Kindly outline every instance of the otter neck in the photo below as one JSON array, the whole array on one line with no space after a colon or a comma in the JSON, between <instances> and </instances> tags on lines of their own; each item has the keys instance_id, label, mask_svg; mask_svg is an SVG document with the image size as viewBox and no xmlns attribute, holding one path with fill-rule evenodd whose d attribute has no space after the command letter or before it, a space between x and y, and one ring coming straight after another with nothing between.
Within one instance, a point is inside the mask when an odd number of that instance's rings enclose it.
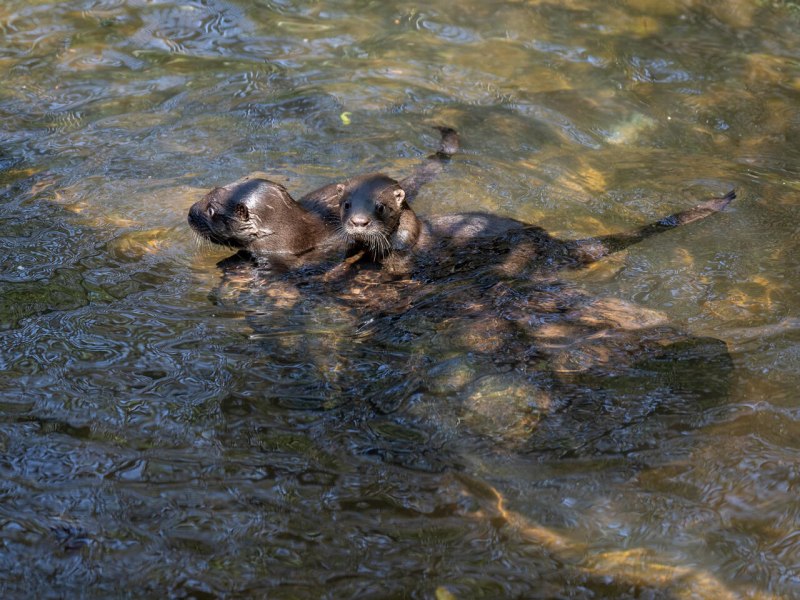
<instances>
[{"instance_id":1,"label":"otter neck","mask_svg":"<svg viewBox=\"0 0 800 600\"><path fill-rule=\"evenodd\" d=\"M262 237L251 246L252 251L258 254L275 254L301 256L326 245L331 241L332 233L321 218L317 215L307 211L298 206L291 219L291 226L283 226L279 229Z\"/></svg>"},{"instance_id":2,"label":"otter neck","mask_svg":"<svg viewBox=\"0 0 800 600\"><path fill-rule=\"evenodd\" d=\"M295 231L289 244L291 253L297 256L303 255L320 248L327 246L330 242L332 234L328 227L320 217L311 213L307 213L307 218L304 222L304 227Z\"/></svg>"}]
</instances>

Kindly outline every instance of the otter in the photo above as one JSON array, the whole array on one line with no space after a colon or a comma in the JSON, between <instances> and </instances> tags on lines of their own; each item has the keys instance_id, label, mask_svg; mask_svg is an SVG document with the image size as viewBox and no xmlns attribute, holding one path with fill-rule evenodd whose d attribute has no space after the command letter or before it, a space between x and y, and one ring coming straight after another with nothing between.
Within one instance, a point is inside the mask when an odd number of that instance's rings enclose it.
<instances>
[{"instance_id":1,"label":"otter","mask_svg":"<svg viewBox=\"0 0 800 600\"><path fill-rule=\"evenodd\" d=\"M421 254L434 250L433 254L436 259L436 240L445 239L450 247L467 249L471 246L486 248L486 244L475 243L475 239L486 238L493 240L493 249L498 252L501 248L506 254L505 263L530 263L538 258L549 268L580 267L597 261L610 254L621 251L654 235L701 220L724 209L736 196L735 190L731 190L723 196L710 198L689 209L671 214L657 221L629 231L575 240L563 240L552 236L542 228L510 218L496 216L478 212L444 215L421 221L423 226L415 248Z\"/></svg>"},{"instance_id":2,"label":"otter","mask_svg":"<svg viewBox=\"0 0 800 600\"><path fill-rule=\"evenodd\" d=\"M405 191L399 182L383 174L373 174L356 178L337 186L341 224L347 239L347 255L354 259L366 257L380 264L388 277L405 277L414 273L416 262L427 257L434 268L444 255L474 243L476 238L491 238L513 242L507 251L517 255L517 262L529 262L537 256L544 257L552 267L557 260L564 266L577 266L594 262L611 253L620 251L653 235L697 221L723 209L735 198L735 191L706 201L690 209L667 216L658 221L629 232L569 241L556 239L540 228L517 220L478 212L444 215L420 220L407 201ZM526 256L520 256L523 246L531 250Z\"/></svg>"},{"instance_id":3,"label":"otter","mask_svg":"<svg viewBox=\"0 0 800 600\"><path fill-rule=\"evenodd\" d=\"M296 264L329 255L333 251L341 251L345 248L339 225L339 205L338 184L329 184L305 195L297 203L282 185L270 180L263 173L253 173L221 187L216 187L189 209L188 222L192 229L201 239L236 250L242 258L266 259L271 263L283 263ZM418 166L410 176L402 180L404 198L413 197L423 185L434 179L443 170L444 165L459 148L458 134L453 128L436 127L442 136L439 149Z\"/></svg>"},{"instance_id":4,"label":"otter","mask_svg":"<svg viewBox=\"0 0 800 600\"><path fill-rule=\"evenodd\" d=\"M336 187L340 200L340 220L348 242L347 255L352 257L363 256L368 252L374 261L380 263L388 275L408 275L412 268L412 250L417 245L422 229L422 223L408 204L406 192L399 182L384 174L373 174L353 179Z\"/></svg>"},{"instance_id":5,"label":"otter","mask_svg":"<svg viewBox=\"0 0 800 600\"><path fill-rule=\"evenodd\" d=\"M435 179L443 170L445 166L460 149L460 139L457 131L453 128L441 126L435 126L441 137L439 147L436 152L427 156L425 160L415 168L411 175L399 181L379 173L368 174L348 180L344 184L337 182L322 187L300 198L299 202L310 210L319 214L329 223L338 227L341 222L341 196L344 188L353 186L354 182L361 181L367 181L372 178L385 178L403 190L404 201L408 203L415 198L421 188Z\"/></svg>"},{"instance_id":6,"label":"otter","mask_svg":"<svg viewBox=\"0 0 800 600\"><path fill-rule=\"evenodd\" d=\"M412 265L411 249L416 245L421 231L421 224L409 204L421 186L435 178L441 171L444 164L460 149L460 141L456 130L446 127L437 127L443 137L439 150L428 158L427 162L408 178L398 181L380 172L357 177L336 185L334 194L329 202L338 204L338 215L342 230L347 240L347 257L349 262L355 262L365 256L380 264L389 276L401 276L410 272Z\"/></svg>"},{"instance_id":7,"label":"otter","mask_svg":"<svg viewBox=\"0 0 800 600\"><path fill-rule=\"evenodd\" d=\"M258 174L252 174L225 186L214 189L190 209L189 222L193 230L203 239L238 250L257 262L262 258L281 270L314 262L330 261L344 254L345 259L327 272L326 279L339 278L357 263L379 263L383 277L394 279L415 275L428 280L435 279L457 270L500 265L507 274L518 275L532 267L554 270L587 265L657 234L698 221L724 209L737 196L733 191L631 231L576 240L563 240L553 237L542 228L513 219L479 212L457 213L421 219L411 209L401 183L383 174L365 175L336 186L340 200L341 227L334 226L327 213L329 201L316 213L295 201L284 187ZM329 198L331 185L314 192L317 198Z\"/></svg>"},{"instance_id":8,"label":"otter","mask_svg":"<svg viewBox=\"0 0 800 600\"><path fill-rule=\"evenodd\" d=\"M341 251L341 240L320 215L305 208L294 200L283 186L268 179L260 173L254 173L221 187L216 187L189 209L188 221L193 231L202 239L239 251L241 256L254 259L265 258L275 265L291 266L312 259L316 259L333 251Z\"/></svg>"},{"instance_id":9,"label":"otter","mask_svg":"<svg viewBox=\"0 0 800 600\"><path fill-rule=\"evenodd\" d=\"M440 174L444 165L459 148L458 133L450 128L440 127L441 141L439 150L418 167L410 177L399 181L378 172L321 187L296 202L284 187L259 174L249 175L222 187L215 188L189 210L189 225L203 239L238 250L241 257L265 258L272 264L289 267L344 253L346 259L330 271L329 276L338 277L356 263L376 263L388 278L404 278L417 272L425 278L434 278L459 267L459 263L488 265L494 260L502 260L505 270L518 274L532 265L544 265L550 268L576 267L594 262L611 253L622 250L651 236L704 218L725 208L736 196L733 191L629 232L577 240L559 240L538 227L513 219L478 212L451 214L420 220L408 202L422 186Z\"/></svg>"}]
</instances>

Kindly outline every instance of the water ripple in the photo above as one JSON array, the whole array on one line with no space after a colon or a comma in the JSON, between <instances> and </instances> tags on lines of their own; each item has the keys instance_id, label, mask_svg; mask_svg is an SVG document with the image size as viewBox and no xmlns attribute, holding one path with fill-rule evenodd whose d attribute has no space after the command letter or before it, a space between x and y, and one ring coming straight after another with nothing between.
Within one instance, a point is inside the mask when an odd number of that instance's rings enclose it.
<instances>
[{"instance_id":1,"label":"water ripple","mask_svg":"<svg viewBox=\"0 0 800 600\"><path fill-rule=\"evenodd\" d=\"M7 0L0 8L0 140L0 529L2 592L6 597L113 596L127 588L152 597L562 597L790 595L797 589L798 410L797 275L797 15L788 2L626 2L432 2L418 8L387 3L202 0L30 2ZM569 237L607 233L658 217L732 185L740 197L720 218L642 244L612 260L533 289L530 281L504 281L500 288L446 272L425 292L415 282L323 295L305 280L291 290L275 273L231 274L215 267L225 251L193 247L186 225L187 207L213 185L264 169L296 194L371 169L404 176L436 146L433 124L451 124L461 130L464 149L414 202L421 214L484 209L533 222ZM616 301L647 304L605 329L575 321L578 308ZM703 331L730 342L735 366L732 381L704 352ZM645 315L658 312L675 327L642 325ZM467 261L478 269L488 257L480 252Z\"/></svg>"}]
</instances>

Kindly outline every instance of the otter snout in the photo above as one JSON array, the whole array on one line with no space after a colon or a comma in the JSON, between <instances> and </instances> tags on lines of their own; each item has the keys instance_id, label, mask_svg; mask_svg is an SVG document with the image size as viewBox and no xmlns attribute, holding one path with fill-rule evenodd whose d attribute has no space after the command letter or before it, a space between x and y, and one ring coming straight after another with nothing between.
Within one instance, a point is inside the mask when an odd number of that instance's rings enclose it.
<instances>
[{"instance_id":1,"label":"otter snout","mask_svg":"<svg viewBox=\"0 0 800 600\"><path fill-rule=\"evenodd\" d=\"M356 228L365 228L371 224L371 220L368 216L362 215L355 215L350 217L348 224Z\"/></svg>"}]
</instances>

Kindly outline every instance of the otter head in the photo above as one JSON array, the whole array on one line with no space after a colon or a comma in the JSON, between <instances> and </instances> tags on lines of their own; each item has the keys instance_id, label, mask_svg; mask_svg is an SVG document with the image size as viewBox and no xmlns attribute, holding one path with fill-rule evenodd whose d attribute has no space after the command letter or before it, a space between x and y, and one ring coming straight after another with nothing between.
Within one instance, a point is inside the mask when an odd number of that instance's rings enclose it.
<instances>
[{"instance_id":1,"label":"otter head","mask_svg":"<svg viewBox=\"0 0 800 600\"><path fill-rule=\"evenodd\" d=\"M253 253L300 253L314 247L324 235L324 227L319 220L295 202L283 186L263 178L250 175L227 185L214 188L204 198L193 205L189 212L188 221L192 229L202 238L231 248L248 250Z\"/></svg>"},{"instance_id":2,"label":"otter head","mask_svg":"<svg viewBox=\"0 0 800 600\"><path fill-rule=\"evenodd\" d=\"M399 227L402 211L408 209L405 198L405 192L396 180L384 175L376 174L354 179L338 186L341 227L351 245L365 247L377 255L386 255L392 248L392 237Z\"/></svg>"}]
</instances>

